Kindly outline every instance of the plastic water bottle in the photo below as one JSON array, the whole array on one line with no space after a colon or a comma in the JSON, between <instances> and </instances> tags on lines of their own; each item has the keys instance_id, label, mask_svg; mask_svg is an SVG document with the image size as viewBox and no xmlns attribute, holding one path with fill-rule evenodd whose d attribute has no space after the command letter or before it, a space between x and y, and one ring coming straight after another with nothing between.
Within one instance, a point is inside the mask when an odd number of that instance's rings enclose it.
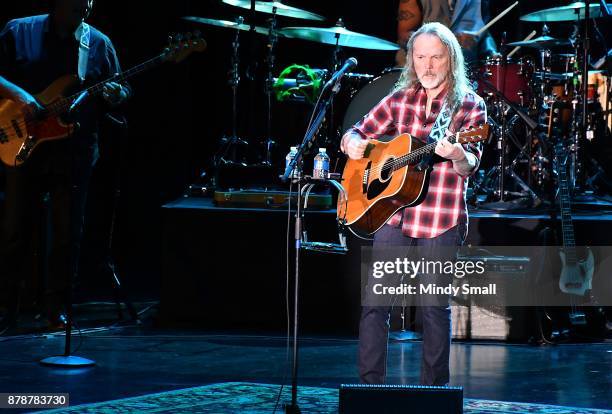
<instances>
[{"instance_id":1,"label":"plastic water bottle","mask_svg":"<svg viewBox=\"0 0 612 414\"><path fill-rule=\"evenodd\" d=\"M291 148L290 146L290 152L286 155L285 162L286 160L285 168L290 164L297 154L297 148L296 146L292 146ZM296 170L295 167L290 176L290 178L297 178L297 168Z\"/></svg>"},{"instance_id":2,"label":"plastic water bottle","mask_svg":"<svg viewBox=\"0 0 612 414\"><path fill-rule=\"evenodd\" d=\"M313 179L327 179L329 172L330 159L326 152L326 148L319 148L319 153L315 156L314 160Z\"/></svg>"}]
</instances>

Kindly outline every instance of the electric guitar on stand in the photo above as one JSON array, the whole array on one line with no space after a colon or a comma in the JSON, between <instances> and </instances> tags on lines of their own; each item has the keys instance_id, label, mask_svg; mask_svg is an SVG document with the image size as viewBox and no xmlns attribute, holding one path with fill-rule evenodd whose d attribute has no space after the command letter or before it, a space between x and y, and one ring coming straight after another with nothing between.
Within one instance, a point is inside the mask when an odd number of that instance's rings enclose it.
<instances>
[{"instance_id":1,"label":"electric guitar on stand","mask_svg":"<svg viewBox=\"0 0 612 414\"><path fill-rule=\"evenodd\" d=\"M584 296L586 292L592 289L592 281L594 269L594 258L592 250L587 248L585 260L579 260L574 235L574 228L571 213L571 203L567 169L567 163L568 157L562 143L555 145L555 152L557 163L557 167L559 186L559 199L562 230L563 245L559 253L562 264L562 268L559 283L559 287L562 292L573 295Z\"/></svg>"},{"instance_id":2,"label":"electric guitar on stand","mask_svg":"<svg viewBox=\"0 0 612 414\"><path fill-rule=\"evenodd\" d=\"M66 138L75 130L76 125L63 118L71 109L76 100L89 99L101 94L104 86L108 82L121 82L137 74L166 62L180 62L193 52L200 52L206 49L206 43L197 33L177 36L171 39L170 44L161 54L120 74L115 75L84 90L70 95L80 83L76 75L66 75L56 80L42 92L35 97L44 109L31 116L24 116L22 109L23 105L9 99L0 99L0 161L9 166L19 166L27 160L36 147L45 142Z\"/></svg>"},{"instance_id":3,"label":"electric guitar on stand","mask_svg":"<svg viewBox=\"0 0 612 414\"><path fill-rule=\"evenodd\" d=\"M379 229L400 209L420 204L427 192L430 168L419 170L418 165L423 158L434 153L436 142L425 144L413 139L409 134L402 134L387 142L372 140L366 148L364 158L357 160L348 159L343 172L342 183L346 193L346 199L338 198L337 214L340 221L359 234L371 235ZM448 137L449 142L465 144L488 140L489 125L485 124L479 127L460 132Z\"/></svg>"}]
</instances>

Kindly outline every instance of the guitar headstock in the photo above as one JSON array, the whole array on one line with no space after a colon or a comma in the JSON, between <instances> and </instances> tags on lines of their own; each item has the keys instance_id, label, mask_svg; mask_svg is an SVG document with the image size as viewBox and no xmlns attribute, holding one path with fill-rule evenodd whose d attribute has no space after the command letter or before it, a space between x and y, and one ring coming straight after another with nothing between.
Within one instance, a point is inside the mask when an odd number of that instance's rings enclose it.
<instances>
[{"instance_id":1,"label":"guitar headstock","mask_svg":"<svg viewBox=\"0 0 612 414\"><path fill-rule=\"evenodd\" d=\"M458 133L456 141L462 144L472 143L484 141L489 138L489 124L486 123L478 127L473 127L467 130Z\"/></svg>"},{"instance_id":2,"label":"guitar headstock","mask_svg":"<svg viewBox=\"0 0 612 414\"><path fill-rule=\"evenodd\" d=\"M563 168L567 166L569 157L571 150L570 152L571 143L567 142L564 140L559 138L555 144L554 149L555 163L557 167Z\"/></svg>"},{"instance_id":3,"label":"guitar headstock","mask_svg":"<svg viewBox=\"0 0 612 414\"><path fill-rule=\"evenodd\" d=\"M198 31L191 32L169 36L169 44L162 54L163 61L171 61L175 63L179 63L186 58L193 52L201 52L205 50L207 46L206 41L201 37L201 33Z\"/></svg>"}]
</instances>

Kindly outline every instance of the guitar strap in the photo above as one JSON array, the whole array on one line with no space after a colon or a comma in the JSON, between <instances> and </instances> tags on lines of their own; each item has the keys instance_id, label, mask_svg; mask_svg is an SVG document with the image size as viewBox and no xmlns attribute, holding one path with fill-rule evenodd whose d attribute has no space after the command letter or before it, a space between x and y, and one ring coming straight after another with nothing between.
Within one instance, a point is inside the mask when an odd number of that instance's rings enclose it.
<instances>
[{"instance_id":1,"label":"guitar strap","mask_svg":"<svg viewBox=\"0 0 612 414\"><path fill-rule=\"evenodd\" d=\"M428 137L428 143L436 142L445 137L448 128L452 119L452 113L447 103L446 99L441 110L437 117Z\"/></svg>"},{"instance_id":2,"label":"guitar strap","mask_svg":"<svg viewBox=\"0 0 612 414\"><path fill-rule=\"evenodd\" d=\"M90 46L90 27L86 22L81 22L81 23L75 32L75 38L79 43L78 68L78 76L82 83L84 83L86 77L87 71L88 61Z\"/></svg>"},{"instance_id":3,"label":"guitar strap","mask_svg":"<svg viewBox=\"0 0 612 414\"><path fill-rule=\"evenodd\" d=\"M427 143L431 143L436 142L444 138L453 116L452 112L449 107L446 100L445 100L442 108L439 113L427 139ZM424 157L415 168L416 170L421 171L431 167L433 163L433 154Z\"/></svg>"}]
</instances>

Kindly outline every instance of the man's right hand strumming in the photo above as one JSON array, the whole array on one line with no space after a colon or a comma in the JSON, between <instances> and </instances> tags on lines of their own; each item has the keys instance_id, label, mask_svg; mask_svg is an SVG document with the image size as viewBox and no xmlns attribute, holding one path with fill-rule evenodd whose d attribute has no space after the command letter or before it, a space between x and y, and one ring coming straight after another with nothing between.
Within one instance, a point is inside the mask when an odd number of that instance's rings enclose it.
<instances>
[{"instance_id":1,"label":"man's right hand strumming","mask_svg":"<svg viewBox=\"0 0 612 414\"><path fill-rule=\"evenodd\" d=\"M360 159L364 157L365 150L369 142L369 140L362 138L359 134L353 133L349 133L344 136L342 140L341 150L350 158L354 160Z\"/></svg>"},{"instance_id":2,"label":"man's right hand strumming","mask_svg":"<svg viewBox=\"0 0 612 414\"><path fill-rule=\"evenodd\" d=\"M26 92L23 94L20 93L15 99L15 100L23 105L22 112L25 116L29 116L34 117L38 113L44 109L33 96Z\"/></svg>"}]
</instances>

